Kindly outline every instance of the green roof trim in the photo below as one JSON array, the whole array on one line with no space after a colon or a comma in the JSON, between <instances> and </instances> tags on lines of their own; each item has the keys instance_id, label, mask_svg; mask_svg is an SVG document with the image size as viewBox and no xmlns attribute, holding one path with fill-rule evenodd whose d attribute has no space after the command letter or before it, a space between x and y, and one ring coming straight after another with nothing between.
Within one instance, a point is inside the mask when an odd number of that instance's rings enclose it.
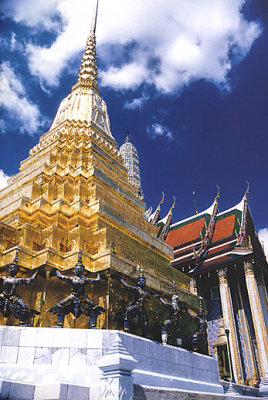
<instances>
[{"instance_id":1,"label":"green roof trim","mask_svg":"<svg viewBox=\"0 0 268 400\"><path fill-rule=\"evenodd\" d=\"M157 234L157 238L159 238L164 227L164 224L162 223L158 224L157 227L159 227L158 233Z\"/></svg>"}]
</instances>

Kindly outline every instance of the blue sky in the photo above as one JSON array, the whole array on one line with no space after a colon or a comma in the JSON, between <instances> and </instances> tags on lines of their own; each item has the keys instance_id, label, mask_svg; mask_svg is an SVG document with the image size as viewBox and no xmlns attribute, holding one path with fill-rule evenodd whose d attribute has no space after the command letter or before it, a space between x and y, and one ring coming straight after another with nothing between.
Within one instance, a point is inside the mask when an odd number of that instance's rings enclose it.
<instances>
[{"instance_id":1,"label":"blue sky","mask_svg":"<svg viewBox=\"0 0 268 400\"><path fill-rule=\"evenodd\" d=\"M157 206L162 190L166 196L162 211L163 215L167 212L175 195L174 222L194 214L193 189L196 194L198 211L202 211L211 204L216 194L216 184L222 188L218 207L223 210L238 203L246 190L246 181L250 182L249 204L257 230L261 232L261 239L268 242L268 188L267 183L268 161L267 153L268 101L268 34L267 30L268 8L267 0L171 0L100 0L97 30L99 81L102 96L108 104L112 133L120 146L123 142L126 130L130 131L132 140L139 153L142 184L147 205ZM0 185L5 183L5 179L18 171L20 161L28 156L30 148L36 144L40 135L49 129L61 99L68 94L77 77L81 57L89 29L95 0L2 0L1 28L0 103Z\"/></svg>"}]
</instances>

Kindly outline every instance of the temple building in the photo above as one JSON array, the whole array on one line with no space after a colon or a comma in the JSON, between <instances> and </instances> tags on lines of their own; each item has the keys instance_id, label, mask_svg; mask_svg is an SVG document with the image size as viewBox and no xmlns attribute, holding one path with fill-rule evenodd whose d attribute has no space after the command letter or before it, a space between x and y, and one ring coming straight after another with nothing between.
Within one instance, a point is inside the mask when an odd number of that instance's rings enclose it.
<instances>
[{"instance_id":1,"label":"temple building","mask_svg":"<svg viewBox=\"0 0 268 400\"><path fill-rule=\"evenodd\" d=\"M45 311L59 301L70 290L66 282L59 282L55 276L49 276L49 272L54 268L64 272L74 268L79 253L87 274L111 271L116 272L131 282L135 282L141 269L147 279L147 286L165 296L172 294L174 280L182 300L193 310L198 310L199 305L198 296L187 291L191 279L169 263L173 257L172 248L157 237L158 228L144 217L146 207L141 195L137 150L128 140L119 150L110 128L109 118L105 101L101 97L97 81L96 42L95 36L97 15L97 8L82 59L77 81L70 93L62 100L49 131L41 136L38 144L31 149L28 158L22 161L19 172L9 179L7 187L0 191L0 263L3 273L7 273L7 266L15 259L20 268L20 276L28 276L30 271L42 267L46 270L45 277L38 276L34 284L18 290L27 303L34 309L41 313L34 325L49 326L55 324L55 317ZM94 301L107 311L98 318L98 327L109 328L122 328L122 323L117 319L129 300L127 291L116 281L107 277L91 288L90 294ZM158 328L150 327L152 333L161 337L161 327L154 310L159 307L158 300L152 300L149 307L153 316L150 321L158 323ZM72 316L68 315L64 322L64 327L73 327L74 323ZM11 325L16 322L13 317L2 318L1 323ZM83 316L76 321L76 327L86 327L86 321Z\"/></svg>"},{"instance_id":2,"label":"temple building","mask_svg":"<svg viewBox=\"0 0 268 400\"><path fill-rule=\"evenodd\" d=\"M209 351L212 357L218 357L219 369L222 379L234 378L237 383L253 385L266 376L268 344L267 335L268 314L267 301L267 283L268 273L267 262L256 232L251 214L248 205L246 193L241 201L235 206L222 212L218 212L218 195L209 208L186 219L170 224L164 241L172 247L174 256L171 265L191 277L190 291L205 298L207 308L207 316Z\"/></svg>"}]
</instances>

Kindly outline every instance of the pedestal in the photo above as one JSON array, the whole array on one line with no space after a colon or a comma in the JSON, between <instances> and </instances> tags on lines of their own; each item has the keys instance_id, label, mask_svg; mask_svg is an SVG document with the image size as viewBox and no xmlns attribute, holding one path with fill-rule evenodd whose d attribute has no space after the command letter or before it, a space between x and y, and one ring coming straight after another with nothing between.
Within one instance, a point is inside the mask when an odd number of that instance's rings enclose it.
<instances>
[{"instance_id":1,"label":"pedestal","mask_svg":"<svg viewBox=\"0 0 268 400\"><path fill-rule=\"evenodd\" d=\"M112 400L116 399L125 400L133 400L133 379L132 372L136 366L137 362L125 349L119 335L117 335L111 348L105 356L98 362L98 366L101 370L103 374L101 392L101 400Z\"/></svg>"}]
</instances>

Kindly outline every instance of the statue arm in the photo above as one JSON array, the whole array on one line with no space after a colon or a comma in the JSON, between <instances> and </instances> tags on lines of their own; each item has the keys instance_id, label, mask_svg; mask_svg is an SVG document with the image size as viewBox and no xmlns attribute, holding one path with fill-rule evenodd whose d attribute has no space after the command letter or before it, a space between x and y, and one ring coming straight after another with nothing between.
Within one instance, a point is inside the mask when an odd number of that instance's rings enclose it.
<instances>
[{"instance_id":1,"label":"statue arm","mask_svg":"<svg viewBox=\"0 0 268 400\"><path fill-rule=\"evenodd\" d=\"M86 284L93 284L99 281L100 279L100 274L97 274L97 277L93 279L87 279Z\"/></svg>"},{"instance_id":2,"label":"statue arm","mask_svg":"<svg viewBox=\"0 0 268 400\"><path fill-rule=\"evenodd\" d=\"M36 279L36 277L38 273L37 271L29 278L18 278L19 280L18 279L18 284L24 285L25 284L29 284Z\"/></svg>"},{"instance_id":3,"label":"statue arm","mask_svg":"<svg viewBox=\"0 0 268 400\"><path fill-rule=\"evenodd\" d=\"M156 293L151 296L158 299L159 299L163 305L168 306L172 306L172 305L171 303L166 301L161 297L160 296L158 293Z\"/></svg>"},{"instance_id":4,"label":"statue arm","mask_svg":"<svg viewBox=\"0 0 268 400\"><path fill-rule=\"evenodd\" d=\"M163 298L159 297L159 299L163 305L167 306L171 306L172 308L172 303L169 302L164 300Z\"/></svg>"},{"instance_id":5,"label":"statue arm","mask_svg":"<svg viewBox=\"0 0 268 400\"><path fill-rule=\"evenodd\" d=\"M66 276L62 274L61 273L59 270L56 270L55 272L58 279L62 280L69 281L70 277L68 276Z\"/></svg>"},{"instance_id":6,"label":"statue arm","mask_svg":"<svg viewBox=\"0 0 268 400\"><path fill-rule=\"evenodd\" d=\"M137 288L131 285L126 283L122 278L119 278L119 280L123 285L124 286L131 289L136 290Z\"/></svg>"}]
</instances>

